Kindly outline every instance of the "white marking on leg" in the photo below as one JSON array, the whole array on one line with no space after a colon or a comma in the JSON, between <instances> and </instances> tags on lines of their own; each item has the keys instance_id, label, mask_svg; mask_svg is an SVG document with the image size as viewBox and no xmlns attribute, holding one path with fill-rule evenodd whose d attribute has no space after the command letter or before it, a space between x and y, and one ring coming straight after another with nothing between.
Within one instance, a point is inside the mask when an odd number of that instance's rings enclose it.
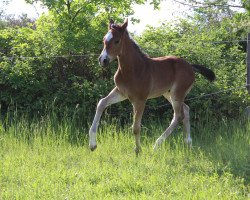
<instances>
[{"instance_id":1,"label":"white marking on leg","mask_svg":"<svg viewBox=\"0 0 250 200\"><path fill-rule=\"evenodd\" d=\"M187 143L190 148L192 145L192 139L190 133L190 123L189 110L190 110L188 106L185 104L183 104L184 117L183 121L184 129L184 135L185 133L184 138L185 136L184 140L186 144Z\"/></svg>"},{"instance_id":2,"label":"white marking on leg","mask_svg":"<svg viewBox=\"0 0 250 200\"><path fill-rule=\"evenodd\" d=\"M169 136L177 125L179 121L181 114L181 110L182 102L175 101L171 98L170 98L172 102L172 104L174 111L174 115L170 125L169 126L163 134L157 139L153 148L154 148L155 151L161 143Z\"/></svg>"},{"instance_id":3,"label":"white marking on leg","mask_svg":"<svg viewBox=\"0 0 250 200\"><path fill-rule=\"evenodd\" d=\"M102 114L104 110L107 106L107 102L106 102L105 98L104 98L100 100L97 106L96 113L91 127L89 133L89 146L91 150L94 150L96 147L96 134L100 119Z\"/></svg>"},{"instance_id":4,"label":"white marking on leg","mask_svg":"<svg viewBox=\"0 0 250 200\"><path fill-rule=\"evenodd\" d=\"M126 99L126 98L122 96L117 88L114 88L109 94L109 95L104 98L100 100L97 106L96 113L91 127L89 131L89 146L91 150L94 150L96 147L96 135L100 120L102 114L106 107L112 104L117 103Z\"/></svg>"},{"instance_id":5,"label":"white marking on leg","mask_svg":"<svg viewBox=\"0 0 250 200\"><path fill-rule=\"evenodd\" d=\"M174 114L173 120L172 120L170 125L162 135L157 139L153 148L154 148L155 151L159 146L160 146L162 142L166 140L166 139L172 132L177 125L178 123L178 119Z\"/></svg>"}]
</instances>

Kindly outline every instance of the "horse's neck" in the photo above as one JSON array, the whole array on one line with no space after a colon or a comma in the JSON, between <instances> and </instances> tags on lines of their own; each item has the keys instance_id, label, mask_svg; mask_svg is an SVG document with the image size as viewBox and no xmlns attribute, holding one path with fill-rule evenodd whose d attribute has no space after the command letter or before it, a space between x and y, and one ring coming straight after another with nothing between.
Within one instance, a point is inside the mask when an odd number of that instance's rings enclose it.
<instances>
[{"instance_id":1,"label":"horse's neck","mask_svg":"<svg viewBox=\"0 0 250 200\"><path fill-rule=\"evenodd\" d=\"M128 74L128 73L132 73L136 71L141 70L145 67L145 63L142 57L138 51L134 46L133 41L128 37L130 36L126 35L123 42L124 42L121 53L118 57L119 66L119 70Z\"/></svg>"}]
</instances>

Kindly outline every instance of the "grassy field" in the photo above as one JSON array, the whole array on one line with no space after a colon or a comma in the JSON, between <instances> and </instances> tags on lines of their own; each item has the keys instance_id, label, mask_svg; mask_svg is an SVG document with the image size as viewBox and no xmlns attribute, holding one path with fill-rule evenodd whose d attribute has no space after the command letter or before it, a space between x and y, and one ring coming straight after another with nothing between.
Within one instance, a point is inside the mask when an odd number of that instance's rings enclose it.
<instances>
[{"instance_id":1,"label":"grassy field","mask_svg":"<svg viewBox=\"0 0 250 200\"><path fill-rule=\"evenodd\" d=\"M6 125L0 122L0 199L88 199L200 199L250 199L250 122L222 122L212 125L208 121L207 125L197 124L192 128L193 134L193 149L189 149L185 146L180 129L171 136L158 151L154 152L152 147L155 140L165 128L167 124L153 123L148 124L147 128L143 128L142 139L143 152L138 158L133 151L134 139L130 128L126 127L121 128L116 123L112 125L102 124L98 138L98 149L94 152L90 152L87 147L87 131L78 130L72 121L66 120L59 122L48 117L38 121L28 121L24 119L20 119Z\"/></svg>"}]
</instances>

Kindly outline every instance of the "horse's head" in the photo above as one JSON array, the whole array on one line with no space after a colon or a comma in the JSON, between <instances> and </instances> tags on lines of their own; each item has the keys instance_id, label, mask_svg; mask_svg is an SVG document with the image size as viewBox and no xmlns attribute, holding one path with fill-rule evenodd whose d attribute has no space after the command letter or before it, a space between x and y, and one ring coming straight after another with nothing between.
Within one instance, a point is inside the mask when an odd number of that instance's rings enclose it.
<instances>
[{"instance_id":1,"label":"horse's head","mask_svg":"<svg viewBox=\"0 0 250 200\"><path fill-rule=\"evenodd\" d=\"M111 62L119 55L121 54L122 48L122 41L124 33L126 30L128 24L128 20L126 19L124 23L121 25L119 25L115 24L113 20L110 20L109 26L108 28L109 30L107 34L105 35L103 40L104 46L103 50L99 58L99 62L101 66L106 66Z\"/></svg>"}]
</instances>

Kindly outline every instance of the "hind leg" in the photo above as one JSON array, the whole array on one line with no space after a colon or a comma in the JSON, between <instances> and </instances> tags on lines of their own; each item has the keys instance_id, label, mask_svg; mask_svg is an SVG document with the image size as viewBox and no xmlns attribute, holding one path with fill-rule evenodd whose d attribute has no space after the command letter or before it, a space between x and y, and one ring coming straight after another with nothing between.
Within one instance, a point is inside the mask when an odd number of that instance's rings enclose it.
<instances>
[{"instance_id":1,"label":"hind leg","mask_svg":"<svg viewBox=\"0 0 250 200\"><path fill-rule=\"evenodd\" d=\"M183 109L184 117L183 121L184 129L184 140L190 148L191 146L192 148L192 139L190 133L190 122L189 109L190 111L189 106L187 106L184 102L183 104Z\"/></svg>"},{"instance_id":2,"label":"hind leg","mask_svg":"<svg viewBox=\"0 0 250 200\"><path fill-rule=\"evenodd\" d=\"M174 111L173 119L172 120L169 126L166 130L156 141L154 147L154 149L158 149L156 148L171 134L174 129L183 118L184 114L183 113L183 101L179 101L175 100L172 98L166 97L166 95L164 95L171 103L173 107Z\"/></svg>"}]
</instances>

